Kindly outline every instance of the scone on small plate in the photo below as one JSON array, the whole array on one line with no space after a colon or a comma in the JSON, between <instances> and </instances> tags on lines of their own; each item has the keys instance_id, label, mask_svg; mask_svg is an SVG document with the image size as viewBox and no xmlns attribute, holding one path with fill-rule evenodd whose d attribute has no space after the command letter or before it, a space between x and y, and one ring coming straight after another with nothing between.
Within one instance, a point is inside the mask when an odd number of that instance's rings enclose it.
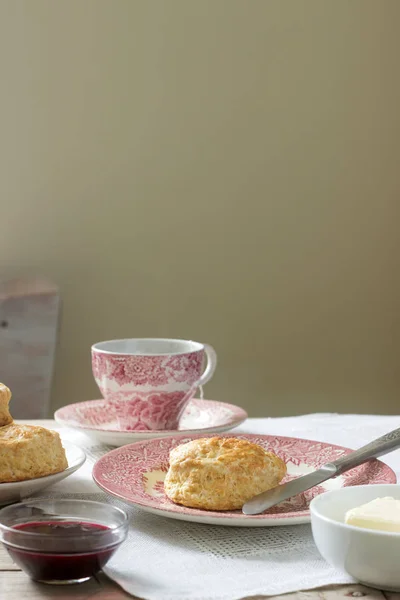
<instances>
[{"instance_id":1,"label":"scone on small plate","mask_svg":"<svg viewBox=\"0 0 400 600\"><path fill-rule=\"evenodd\" d=\"M22 425L14 423L9 411L8 407L11 396L10 390L4 385L0 383L0 484L27 480L42 477L61 472L68 467L67 458L58 433L40 426Z\"/></svg>"},{"instance_id":2,"label":"scone on small plate","mask_svg":"<svg viewBox=\"0 0 400 600\"><path fill-rule=\"evenodd\" d=\"M194 508L219 511L239 509L254 496L278 485L286 473L286 464L277 456L258 445L243 439L235 438L211 437L196 439L176 447L170 453L170 465L164 483L164 489L167 496L175 503Z\"/></svg>"},{"instance_id":3,"label":"scone on small plate","mask_svg":"<svg viewBox=\"0 0 400 600\"><path fill-rule=\"evenodd\" d=\"M5 426L13 422L12 416L10 415L9 408L9 404L11 397L11 392L8 387L1 383L0 384L0 427Z\"/></svg>"}]
</instances>

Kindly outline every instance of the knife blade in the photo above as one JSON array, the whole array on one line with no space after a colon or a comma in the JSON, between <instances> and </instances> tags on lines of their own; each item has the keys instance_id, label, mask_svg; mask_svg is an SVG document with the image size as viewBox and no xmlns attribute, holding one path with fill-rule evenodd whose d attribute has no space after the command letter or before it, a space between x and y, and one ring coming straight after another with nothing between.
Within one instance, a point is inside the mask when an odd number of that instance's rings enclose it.
<instances>
[{"instance_id":1,"label":"knife blade","mask_svg":"<svg viewBox=\"0 0 400 600\"><path fill-rule=\"evenodd\" d=\"M335 476L338 472L337 467L332 463L328 463L316 471L297 478L293 480L275 487L267 491L257 495L243 505L242 512L246 515L254 515L264 511L279 503L313 487Z\"/></svg>"},{"instance_id":2,"label":"knife blade","mask_svg":"<svg viewBox=\"0 0 400 600\"><path fill-rule=\"evenodd\" d=\"M289 482L277 486L267 491L257 495L244 504L241 511L246 515L254 515L259 514L281 502L294 496L346 471L356 467L370 460L388 453L400 447L400 427L376 439L355 451L349 453L311 473L297 478Z\"/></svg>"}]
</instances>

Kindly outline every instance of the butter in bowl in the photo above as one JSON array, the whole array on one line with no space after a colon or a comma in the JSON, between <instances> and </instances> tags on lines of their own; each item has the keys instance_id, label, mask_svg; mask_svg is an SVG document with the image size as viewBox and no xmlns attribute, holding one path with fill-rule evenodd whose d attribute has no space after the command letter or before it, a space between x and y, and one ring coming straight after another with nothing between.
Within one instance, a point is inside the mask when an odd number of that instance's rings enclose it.
<instances>
[{"instance_id":1,"label":"butter in bowl","mask_svg":"<svg viewBox=\"0 0 400 600\"><path fill-rule=\"evenodd\" d=\"M347 487L325 493L313 499L310 505L311 521L314 540L318 549L325 560L334 567L344 570L358 582L382 590L400 592L400 571L398 558L400 554L400 484L378 484Z\"/></svg>"}]
</instances>

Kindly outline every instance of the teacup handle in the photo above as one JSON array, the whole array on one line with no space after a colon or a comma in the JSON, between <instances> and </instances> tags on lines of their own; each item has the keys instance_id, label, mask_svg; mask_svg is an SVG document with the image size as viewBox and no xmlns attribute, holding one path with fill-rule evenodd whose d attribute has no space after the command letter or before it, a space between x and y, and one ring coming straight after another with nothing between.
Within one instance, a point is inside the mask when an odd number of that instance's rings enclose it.
<instances>
[{"instance_id":1,"label":"teacup handle","mask_svg":"<svg viewBox=\"0 0 400 600\"><path fill-rule=\"evenodd\" d=\"M196 387L200 387L206 384L212 377L215 371L217 364L217 355L214 349L211 345L207 344L203 344L204 348L207 358L207 365L205 371L195 385Z\"/></svg>"}]
</instances>

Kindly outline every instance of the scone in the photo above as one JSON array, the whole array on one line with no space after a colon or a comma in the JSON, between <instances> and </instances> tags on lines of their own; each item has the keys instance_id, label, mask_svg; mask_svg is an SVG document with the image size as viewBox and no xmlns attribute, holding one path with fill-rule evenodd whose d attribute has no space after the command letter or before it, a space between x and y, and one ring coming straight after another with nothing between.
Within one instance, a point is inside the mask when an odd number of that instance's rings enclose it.
<instances>
[{"instance_id":1,"label":"scone","mask_svg":"<svg viewBox=\"0 0 400 600\"><path fill-rule=\"evenodd\" d=\"M58 433L39 426L21 425L14 423L8 409L11 392L6 386L0 383L0 483L22 481L45 476L63 471L68 465L66 455Z\"/></svg>"},{"instance_id":2,"label":"scone","mask_svg":"<svg viewBox=\"0 0 400 600\"><path fill-rule=\"evenodd\" d=\"M10 414L9 409L9 402L11 397L11 393L8 387L1 383L0 384L0 427L10 424L13 420Z\"/></svg>"},{"instance_id":3,"label":"scone","mask_svg":"<svg viewBox=\"0 0 400 600\"><path fill-rule=\"evenodd\" d=\"M165 494L174 502L189 507L218 511L239 509L254 496L278 485L286 473L286 464L276 455L265 450L260 446L244 439L213 437L196 439L176 447L170 452L170 465L164 483Z\"/></svg>"},{"instance_id":4,"label":"scone","mask_svg":"<svg viewBox=\"0 0 400 600\"><path fill-rule=\"evenodd\" d=\"M64 470L68 465L65 453L58 433L39 426L19 425L13 423L4 427L0 427L0 483L27 480L60 472Z\"/></svg>"}]
</instances>

